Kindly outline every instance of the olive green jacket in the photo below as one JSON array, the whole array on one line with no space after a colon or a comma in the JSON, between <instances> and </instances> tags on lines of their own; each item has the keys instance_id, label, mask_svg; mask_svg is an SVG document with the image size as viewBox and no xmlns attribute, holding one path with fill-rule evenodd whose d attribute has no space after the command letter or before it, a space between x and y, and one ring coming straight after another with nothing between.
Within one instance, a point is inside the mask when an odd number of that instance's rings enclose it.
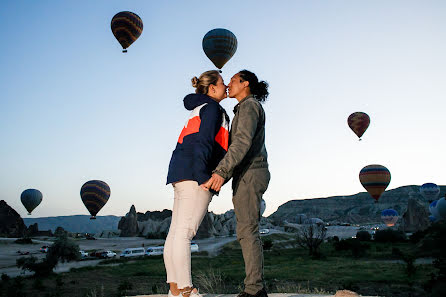
<instances>
[{"instance_id":1,"label":"olive green jacket","mask_svg":"<svg viewBox=\"0 0 446 297\"><path fill-rule=\"evenodd\" d=\"M265 112L260 102L251 95L249 95L240 101L234 108L235 115L232 122L229 139L230 143L227 153L213 172L218 174L227 181L232 177L241 175L247 170L253 168L259 168L268 167L267 158L267 153L265 145Z\"/></svg>"}]
</instances>

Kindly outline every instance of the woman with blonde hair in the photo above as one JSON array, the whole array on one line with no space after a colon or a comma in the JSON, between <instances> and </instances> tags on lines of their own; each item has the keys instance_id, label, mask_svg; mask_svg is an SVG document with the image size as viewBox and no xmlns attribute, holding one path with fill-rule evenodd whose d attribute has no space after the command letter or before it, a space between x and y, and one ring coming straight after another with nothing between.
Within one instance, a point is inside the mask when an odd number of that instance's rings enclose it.
<instances>
[{"instance_id":1,"label":"woman with blonde hair","mask_svg":"<svg viewBox=\"0 0 446 297\"><path fill-rule=\"evenodd\" d=\"M167 297L182 295L182 297L196 297L200 296L197 289L193 287L191 273L191 257L190 244L207 212L208 206L215 192L206 191L200 186L210 178L213 171L227 151L229 136L229 118L219 102L227 97L226 91L227 87L218 71L206 71L198 77L192 78L192 86L196 89L194 94L187 95L183 100L185 108L191 111L190 117L181 132L175 149L170 160L167 180L167 184L172 183L174 190L174 201L171 224L164 248L164 260L167 276L167 282L171 286Z\"/></svg>"}]
</instances>

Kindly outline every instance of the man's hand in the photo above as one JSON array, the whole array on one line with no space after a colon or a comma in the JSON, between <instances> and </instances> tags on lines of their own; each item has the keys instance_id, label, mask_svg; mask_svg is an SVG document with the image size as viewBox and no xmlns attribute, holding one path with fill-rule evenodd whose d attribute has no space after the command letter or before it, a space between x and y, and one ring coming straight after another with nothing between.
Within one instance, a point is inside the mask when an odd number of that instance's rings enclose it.
<instances>
[{"instance_id":1,"label":"man's hand","mask_svg":"<svg viewBox=\"0 0 446 297\"><path fill-rule=\"evenodd\" d=\"M203 189L207 190L212 189L218 192L220 191L225 179L219 175L215 173L213 173L210 179L206 182L200 185Z\"/></svg>"}]
</instances>

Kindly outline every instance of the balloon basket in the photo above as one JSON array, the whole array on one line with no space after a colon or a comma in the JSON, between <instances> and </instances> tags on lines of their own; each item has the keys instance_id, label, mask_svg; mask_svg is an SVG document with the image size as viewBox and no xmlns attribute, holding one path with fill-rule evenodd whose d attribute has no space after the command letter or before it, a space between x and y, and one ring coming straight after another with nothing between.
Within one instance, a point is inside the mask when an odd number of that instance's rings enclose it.
<instances>
[{"instance_id":1,"label":"balloon basket","mask_svg":"<svg viewBox=\"0 0 446 297\"><path fill-rule=\"evenodd\" d=\"M218 73L222 73L222 70L221 69L217 70L220 72Z\"/></svg>"},{"instance_id":2,"label":"balloon basket","mask_svg":"<svg viewBox=\"0 0 446 297\"><path fill-rule=\"evenodd\" d=\"M29 215L31 215L31 213L26 214Z\"/></svg>"},{"instance_id":3,"label":"balloon basket","mask_svg":"<svg viewBox=\"0 0 446 297\"><path fill-rule=\"evenodd\" d=\"M127 50L125 49L121 51L124 53L127 53Z\"/></svg>"},{"instance_id":4,"label":"balloon basket","mask_svg":"<svg viewBox=\"0 0 446 297\"><path fill-rule=\"evenodd\" d=\"M97 218L95 216L91 216L90 219L91 220L95 220Z\"/></svg>"}]
</instances>

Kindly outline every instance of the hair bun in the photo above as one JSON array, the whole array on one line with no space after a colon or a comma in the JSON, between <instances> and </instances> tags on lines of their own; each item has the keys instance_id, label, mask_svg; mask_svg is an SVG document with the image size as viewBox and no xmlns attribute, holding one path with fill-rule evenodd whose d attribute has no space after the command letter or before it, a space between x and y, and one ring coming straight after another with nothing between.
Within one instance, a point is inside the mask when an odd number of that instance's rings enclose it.
<instances>
[{"instance_id":1,"label":"hair bun","mask_svg":"<svg viewBox=\"0 0 446 297\"><path fill-rule=\"evenodd\" d=\"M191 79L192 85L194 88L197 88L199 83L199 79L195 76Z\"/></svg>"}]
</instances>

